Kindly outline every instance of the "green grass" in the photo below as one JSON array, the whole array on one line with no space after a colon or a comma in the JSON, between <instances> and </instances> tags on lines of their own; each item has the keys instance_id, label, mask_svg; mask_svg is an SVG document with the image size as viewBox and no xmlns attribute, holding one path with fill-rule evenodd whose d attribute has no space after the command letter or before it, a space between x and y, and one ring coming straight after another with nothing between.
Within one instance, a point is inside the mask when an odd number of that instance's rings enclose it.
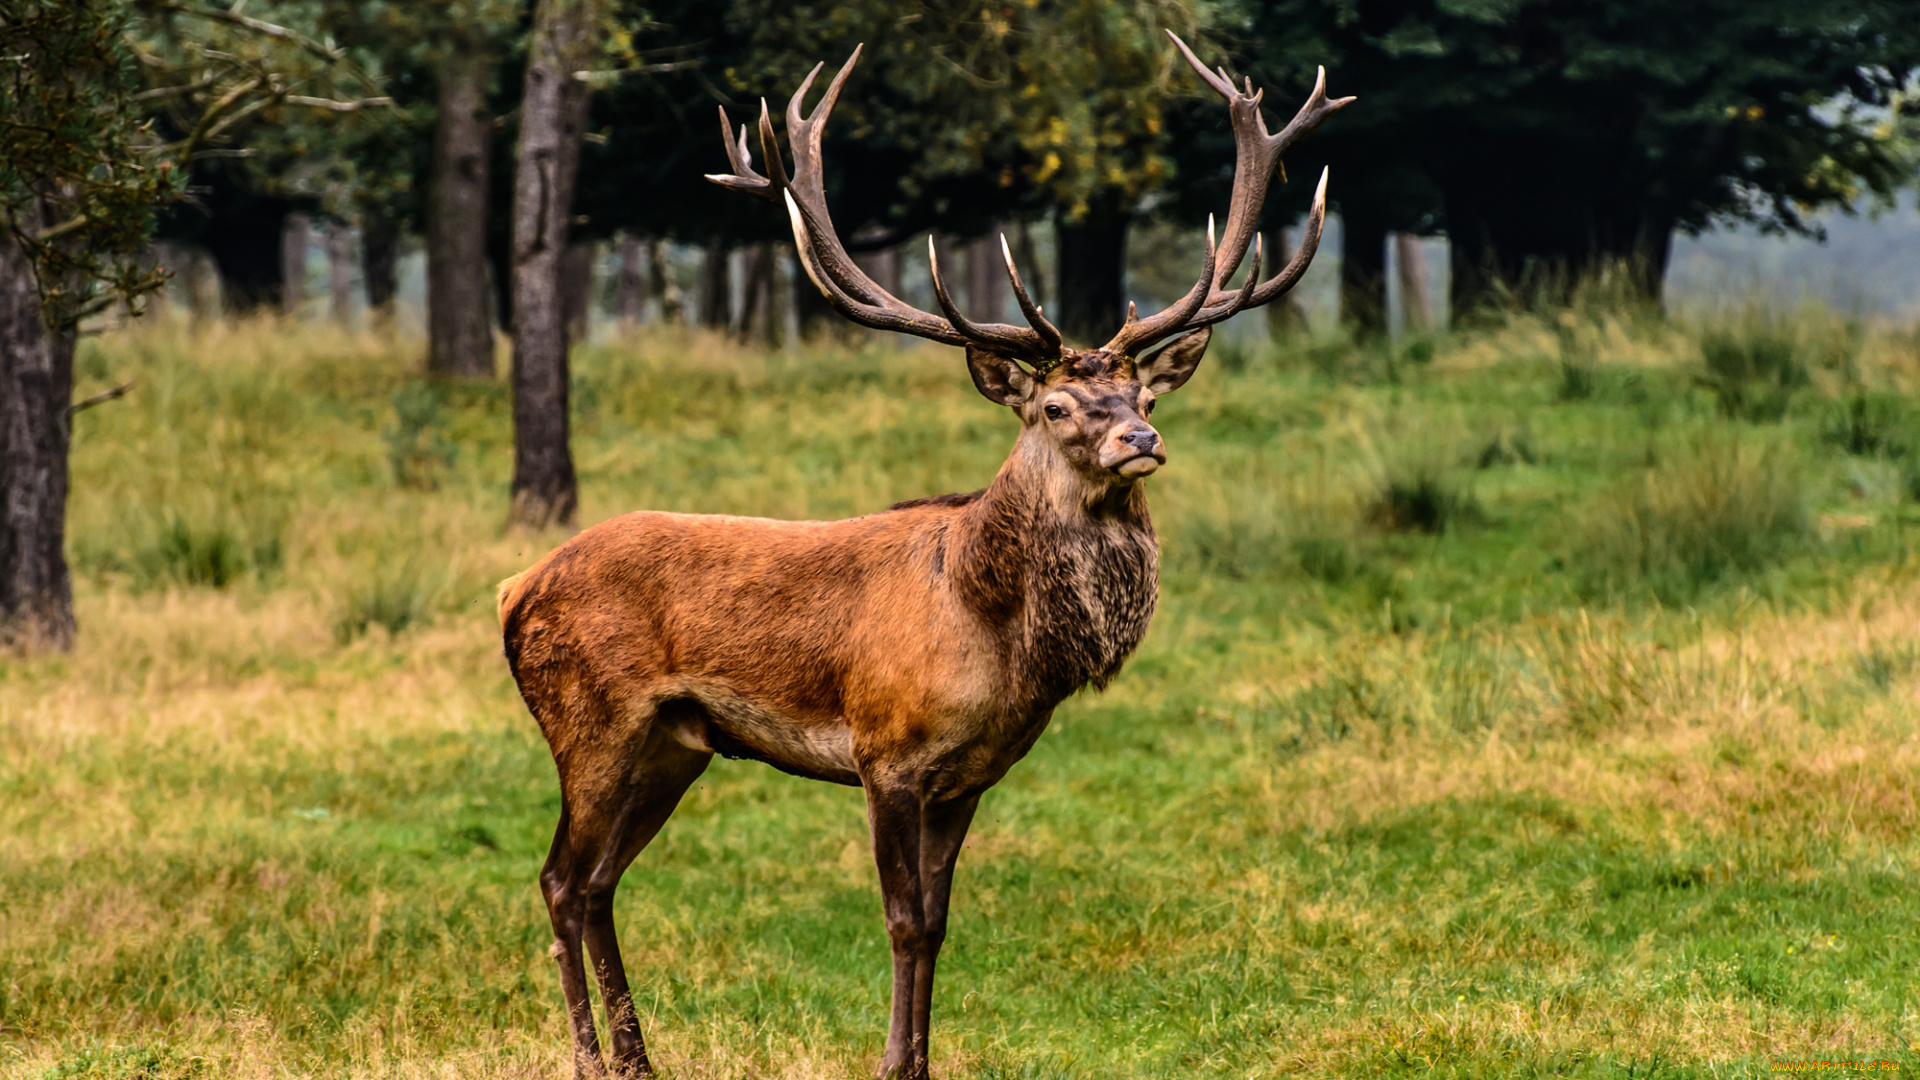
<instances>
[{"instance_id":1,"label":"green grass","mask_svg":"<svg viewBox=\"0 0 1920 1080\"><path fill-rule=\"evenodd\" d=\"M1726 409L1707 342L1750 332L1738 315L1691 325L1584 310L1384 354L1325 341L1208 366L1156 415L1171 457L1150 491L1165 550L1162 607L1142 652L1108 692L1070 700L1029 758L987 797L961 865L936 1005L935 1074L952 1078L1753 1075L1778 1060L1881 1060L1920 1067L1915 955L1920 597L1906 395L1920 369L1914 338L1837 329L1809 314L1778 324L1801 368L1777 416ZM419 344L259 325L104 337L84 347L81 386L138 378L132 396L77 417L71 539L83 640L72 656L0 660L0 1075L30 1077L564 1075L565 1027L535 878L558 812L551 762L499 659L491 587L561 538L503 531L511 434L504 386L419 383ZM859 1076L880 1054L889 964L857 792L718 761L627 878L617 914L655 1060L678 1077ZM659 335L580 351L574 402L585 521L636 508L833 518L986 482L1011 443L1013 421L974 395L957 357L934 349L745 354L706 338Z\"/></svg>"}]
</instances>

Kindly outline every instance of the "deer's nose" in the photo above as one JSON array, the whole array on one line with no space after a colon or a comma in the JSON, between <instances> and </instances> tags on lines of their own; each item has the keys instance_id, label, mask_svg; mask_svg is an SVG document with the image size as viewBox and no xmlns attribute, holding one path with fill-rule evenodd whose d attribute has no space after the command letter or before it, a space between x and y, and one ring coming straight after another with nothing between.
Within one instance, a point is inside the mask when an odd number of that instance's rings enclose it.
<instances>
[{"instance_id":1,"label":"deer's nose","mask_svg":"<svg viewBox=\"0 0 1920 1080\"><path fill-rule=\"evenodd\" d=\"M1150 428L1140 428L1128 432L1121 436L1122 443L1142 453L1153 453L1159 444L1160 440L1156 431Z\"/></svg>"}]
</instances>

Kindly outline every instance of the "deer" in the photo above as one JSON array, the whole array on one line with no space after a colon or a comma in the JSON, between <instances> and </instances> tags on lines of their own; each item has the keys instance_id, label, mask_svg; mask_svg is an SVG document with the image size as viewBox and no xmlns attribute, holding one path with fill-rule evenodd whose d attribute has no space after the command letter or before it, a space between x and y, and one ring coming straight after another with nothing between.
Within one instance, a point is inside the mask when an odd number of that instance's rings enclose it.
<instances>
[{"instance_id":1,"label":"deer","mask_svg":"<svg viewBox=\"0 0 1920 1080\"><path fill-rule=\"evenodd\" d=\"M724 105L719 118L731 171L706 179L785 208L803 270L835 309L854 323L962 348L977 391L1016 414L1020 432L999 471L982 491L917 499L846 521L803 521L639 511L586 528L498 588L505 659L554 756L562 798L554 841L538 880L550 915L577 1077L605 1075L582 950L589 951L608 1020L611 1066L620 1075L652 1075L613 921L613 898L622 877L716 754L863 790L893 969L889 1026L878 1074L889 1080L926 1080L935 965L943 945L956 861L981 797L1033 748L1060 703L1086 686L1105 689L1146 634L1157 600L1159 550L1142 483L1166 463L1165 443L1150 422L1156 399L1185 385L1202 359L1214 325L1282 296L1302 278L1317 248L1325 215L1327 172L1322 171L1297 251L1272 278L1261 280L1257 223L1271 176L1288 148L1354 98L1328 99L1323 67L1306 102L1279 134L1269 134L1251 79L1242 91L1169 32L1174 47L1229 107L1237 164L1223 237L1209 227L1202 274L1181 300L1146 318L1130 303L1123 327L1099 349L1070 347L1026 289L1003 234L1001 254L1025 326L970 321L955 305L929 245L937 316L906 304L864 274L847 252L829 216L822 173L822 130L862 51L857 46L808 115L802 105L824 64L814 66L788 102L785 121L794 170L788 176L764 98L758 123L766 175L754 170L744 123L736 140ZM1245 259L1245 282L1229 286Z\"/></svg>"}]
</instances>

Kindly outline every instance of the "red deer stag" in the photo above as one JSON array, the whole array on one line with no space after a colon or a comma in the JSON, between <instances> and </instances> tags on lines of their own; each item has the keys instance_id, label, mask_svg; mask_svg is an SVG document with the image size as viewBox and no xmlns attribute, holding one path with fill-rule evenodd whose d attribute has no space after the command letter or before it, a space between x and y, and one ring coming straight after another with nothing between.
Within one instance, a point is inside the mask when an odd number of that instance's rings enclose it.
<instances>
[{"instance_id":1,"label":"red deer stag","mask_svg":"<svg viewBox=\"0 0 1920 1080\"><path fill-rule=\"evenodd\" d=\"M1198 282L1161 314L1128 320L1101 349L1070 349L1026 291L1009 253L1006 268L1028 327L970 321L957 310L934 262L932 282L943 318L908 306L857 269L831 224L822 181L822 128L861 51L841 68L810 118L801 107L820 67L794 93L785 114L795 173L787 177L764 101L758 127L769 177L753 171L744 124L736 141L720 112L732 172L709 180L786 206L803 267L835 308L857 323L963 347L973 381L984 397L1013 409L1022 427L1009 457L984 491L916 500L862 518L824 522L638 512L587 529L499 588L506 658L556 760L563 807L542 876L580 1076L603 1070L581 950L589 948L609 1019L613 1067L633 1075L651 1072L611 916L617 884L715 754L762 761L790 774L864 788L893 962L891 1019L880 1073L909 1080L926 1078L934 966L944 938L954 863L980 797L1029 751L1061 701L1088 684L1104 688L1144 635L1156 604L1158 549L1141 481L1166 461L1162 440L1148 421L1156 397L1181 387L1199 364L1214 324L1285 294L1307 269L1323 227L1326 179L1323 171L1300 248L1277 275L1262 282L1255 224L1281 153L1351 99L1328 100L1323 71L1306 103L1279 135L1267 133L1257 92L1209 70L1175 37L1184 57L1229 103L1238 163L1223 242L1210 241ZM1239 289L1226 287L1251 247L1249 274Z\"/></svg>"}]
</instances>

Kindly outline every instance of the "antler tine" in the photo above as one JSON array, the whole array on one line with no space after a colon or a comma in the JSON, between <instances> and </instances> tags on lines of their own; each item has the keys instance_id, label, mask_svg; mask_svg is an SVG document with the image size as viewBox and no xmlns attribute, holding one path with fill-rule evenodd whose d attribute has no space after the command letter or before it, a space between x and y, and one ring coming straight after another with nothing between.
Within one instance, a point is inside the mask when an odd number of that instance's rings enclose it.
<instances>
[{"instance_id":1,"label":"antler tine","mask_svg":"<svg viewBox=\"0 0 1920 1080\"><path fill-rule=\"evenodd\" d=\"M1061 333L1044 315L1041 306L1035 303L1025 288L1012 256L1006 237L1002 232L1000 239L1006 269L1019 306L1025 319L1040 337L1046 346L1057 353L1062 341Z\"/></svg>"},{"instance_id":2,"label":"antler tine","mask_svg":"<svg viewBox=\"0 0 1920 1080\"><path fill-rule=\"evenodd\" d=\"M789 140L794 158L794 178L792 186L823 271L845 292L871 306L912 310L859 270L845 250L831 224L824 193L824 171L822 167L822 144L824 127L844 85L863 52L864 44L858 45L834 77L810 117L803 114L805 97L825 64L816 64L790 98L786 111Z\"/></svg>"},{"instance_id":3,"label":"antler tine","mask_svg":"<svg viewBox=\"0 0 1920 1080\"><path fill-rule=\"evenodd\" d=\"M774 188L783 191L789 186L789 182L770 117L766 100L763 96L760 103L759 131L766 165ZM742 139L743 145L745 140L745 129L743 124L742 131Z\"/></svg>"},{"instance_id":4,"label":"antler tine","mask_svg":"<svg viewBox=\"0 0 1920 1080\"><path fill-rule=\"evenodd\" d=\"M745 130L737 148L729 137L728 154L735 167L735 175L708 177L724 186L773 199L784 198L802 267L832 305L852 320L874 328L905 333L954 345L979 344L1043 366L1060 355L1057 331L1050 340L1042 331L999 324L975 324L960 315L944 292L941 297L948 319L921 311L899 300L858 268L833 228L824 193L822 145L824 126L864 48L859 46L837 72L809 117L804 111L805 98L825 64L815 65L787 103L786 118L794 171L789 179L779 152L768 107L763 99L759 128L771 180L752 173L745 149Z\"/></svg>"},{"instance_id":5,"label":"antler tine","mask_svg":"<svg viewBox=\"0 0 1920 1080\"><path fill-rule=\"evenodd\" d=\"M1256 287L1259 283L1263 245L1262 238L1256 234L1249 260L1249 267L1247 277L1242 287L1236 294L1228 310L1222 319L1229 318L1245 309L1254 295Z\"/></svg>"},{"instance_id":6,"label":"antler tine","mask_svg":"<svg viewBox=\"0 0 1920 1080\"><path fill-rule=\"evenodd\" d=\"M792 187L783 192L789 215L799 259L808 276L833 307L851 320L876 329L895 331L927 338L951 345L965 346L969 339L942 320L904 305L889 307L864 302L843 290L823 268L802 208L794 197Z\"/></svg>"},{"instance_id":7,"label":"antler tine","mask_svg":"<svg viewBox=\"0 0 1920 1080\"><path fill-rule=\"evenodd\" d=\"M1277 135L1268 133L1260 108L1263 92L1253 88L1249 78L1245 92L1235 88L1225 69L1211 72L1179 37L1168 30L1169 38L1199 76L1227 101L1235 139L1236 169L1224 237L1212 266L1212 277L1204 283L1204 297L1189 315L1226 317L1226 312L1265 303L1292 285L1292 281L1270 291L1266 282L1248 296L1225 293L1225 283L1232 279L1253 240L1260 212L1273 173L1286 149L1355 98L1331 100L1326 97L1324 68L1319 69L1314 89L1292 121ZM1166 317L1189 304L1185 298L1166 313L1126 325L1106 348L1130 354L1189 326L1171 321Z\"/></svg>"},{"instance_id":8,"label":"antler tine","mask_svg":"<svg viewBox=\"0 0 1920 1080\"><path fill-rule=\"evenodd\" d=\"M1215 240L1214 218L1209 215L1206 256L1201 275L1189 292L1172 306L1155 315L1139 320L1134 307L1130 302L1126 322L1104 349L1108 351L1131 356L1141 349L1176 333L1206 305L1211 295L1216 274L1218 249Z\"/></svg>"},{"instance_id":9,"label":"antler tine","mask_svg":"<svg viewBox=\"0 0 1920 1080\"><path fill-rule=\"evenodd\" d=\"M768 155L776 163L775 172L782 177L779 186L753 170L747 143L746 126L742 125L737 144L734 138L732 125L724 107L718 109L723 144L733 171L731 174L705 174L706 179L727 188L770 201L778 201L780 188L784 187L784 175L778 164L778 154Z\"/></svg>"},{"instance_id":10,"label":"antler tine","mask_svg":"<svg viewBox=\"0 0 1920 1080\"><path fill-rule=\"evenodd\" d=\"M1306 223L1301 243L1292 258L1273 278L1254 287L1255 277L1250 274L1247 285L1241 292L1252 289L1251 296L1238 295L1230 302L1208 305L1189 322L1190 329L1223 321L1242 310L1270 303L1296 285L1312 261L1324 227L1328 173L1324 167Z\"/></svg>"},{"instance_id":11,"label":"antler tine","mask_svg":"<svg viewBox=\"0 0 1920 1080\"><path fill-rule=\"evenodd\" d=\"M940 274L934 237L929 233L928 246L930 273L937 302L953 327L971 341L990 350L1024 357L1030 350L1034 333L1030 330L998 324L976 324L966 318L952 299Z\"/></svg>"}]
</instances>

